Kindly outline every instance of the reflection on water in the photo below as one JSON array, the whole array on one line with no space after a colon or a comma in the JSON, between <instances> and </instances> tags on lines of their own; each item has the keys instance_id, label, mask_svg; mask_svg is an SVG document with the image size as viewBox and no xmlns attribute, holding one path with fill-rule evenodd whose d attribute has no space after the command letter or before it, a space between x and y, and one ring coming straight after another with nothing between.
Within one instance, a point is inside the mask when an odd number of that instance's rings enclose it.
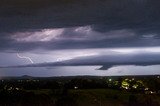
<instances>
[{"instance_id":1,"label":"reflection on water","mask_svg":"<svg viewBox=\"0 0 160 106\"><path fill-rule=\"evenodd\" d=\"M159 68L160 70L160 65L148 66L133 66L129 65L131 66L116 66L111 68L107 70L96 70L102 66L72 66L54 67L37 67L19 68L1 68L0 71L0 76L20 76L24 75L37 76L43 77L60 76L68 76L85 75L90 75L107 76L124 75L151 75L160 74Z\"/></svg>"}]
</instances>

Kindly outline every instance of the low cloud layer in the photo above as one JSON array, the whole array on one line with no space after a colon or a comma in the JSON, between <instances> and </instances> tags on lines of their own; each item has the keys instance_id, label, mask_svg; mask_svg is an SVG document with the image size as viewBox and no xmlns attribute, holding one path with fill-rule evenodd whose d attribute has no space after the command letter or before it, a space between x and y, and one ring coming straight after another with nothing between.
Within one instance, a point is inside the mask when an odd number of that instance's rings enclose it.
<instances>
[{"instance_id":1,"label":"low cloud layer","mask_svg":"<svg viewBox=\"0 0 160 106\"><path fill-rule=\"evenodd\" d=\"M99 66L97 65L102 66L99 70L106 70L110 68L115 66L128 65L144 66L155 65L159 65L160 63L160 54L158 53L140 53L142 54L136 53L132 54L133 53L129 54L109 54L107 55L103 54L99 54L88 56L82 56L71 59L66 60L62 61L54 62L43 63L33 64L17 66L12 66L15 67L48 67L65 66Z\"/></svg>"}]
</instances>

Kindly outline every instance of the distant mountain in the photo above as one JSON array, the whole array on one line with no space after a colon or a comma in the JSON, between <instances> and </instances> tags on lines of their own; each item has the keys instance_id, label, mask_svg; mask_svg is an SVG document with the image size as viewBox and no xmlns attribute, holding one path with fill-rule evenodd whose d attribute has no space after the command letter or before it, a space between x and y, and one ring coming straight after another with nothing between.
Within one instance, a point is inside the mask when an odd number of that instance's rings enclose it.
<instances>
[{"instance_id":1,"label":"distant mountain","mask_svg":"<svg viewBox=\"0 0 160 106\"><path fill-rule=\"evenodd\" d=\"M61 76L47 77L36 77L25 75L21 76L5 76L1 77L1 80L16 80L21 79L19 80L23 79L21 80L25 79L23 80L28 79L32 79L30 80L36 79L51 80L66 80L78 78L82 79L85 78L93 79L98 78L115 78L126 77L130 78L129 77L133 78L132 77L140 78L143 77L145 78L148 77L146 78L151 77L159 77L160 75L131 75L117 76L90 76L86 75L82 76Z\"/></svg>"},{"instance_id":2,"label":"distant mountain","mask_svg":"<svg viewBox=\"0 0 160 106\"><path fill-rule=\"evenodd\" d=\"M32 76L24 75L18 78L26 79L29 79L34 78Z\"/></svg>"},{"instance_id":3,"label":"distant mountain","mask_svg":"<svg viewBox=\"0 0 160 106\"><path fill-rule=\"evenodd\" d=\"M6 80L15 79L32 79L36 78L31 76L25 75L21 76L1 76L1 79L8 79Z\"/></svg>"}]
</instances>

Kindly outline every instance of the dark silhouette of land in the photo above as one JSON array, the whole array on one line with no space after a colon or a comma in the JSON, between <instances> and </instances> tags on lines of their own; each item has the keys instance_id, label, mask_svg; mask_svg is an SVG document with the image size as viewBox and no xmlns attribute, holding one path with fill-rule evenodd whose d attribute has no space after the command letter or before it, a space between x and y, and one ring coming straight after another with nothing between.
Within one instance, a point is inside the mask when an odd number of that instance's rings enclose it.
<instances>
[{"instance_id":1,"label":"dark silhouette of land","mask_svg":"<svg viewBox=\"0 0 160 106\"><path fill-rule=\"evenodd\" d=\"M146 76L112 76L108 77L104 76L79 76L57 77L46 77L48 78L40 77L33 77L25 75L20 77L2 77L0 81L0 105L3 106L109 106L136 106L134 105L141 106L156 106L160 105L160 75Z\"/></svg>"}]
</instances>

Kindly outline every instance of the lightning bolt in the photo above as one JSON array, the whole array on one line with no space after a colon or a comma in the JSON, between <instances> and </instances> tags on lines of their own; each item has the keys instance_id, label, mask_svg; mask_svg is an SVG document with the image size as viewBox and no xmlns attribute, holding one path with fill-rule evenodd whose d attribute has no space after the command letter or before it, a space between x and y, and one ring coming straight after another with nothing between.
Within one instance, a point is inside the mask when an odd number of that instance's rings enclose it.
<instances>
[{"instance_id":1,"label":"lightning bolt","mask_svg":"<svg viewBox=\"0 0 160 106\"><path fill-rule=\"evenodd\" d=\"M20 56L19 53L17 53L17 57L21 59L26 59L30 61L32 63L34 63L32 59L29 57L24 56Z\"/></svg>"}]
</instances>

